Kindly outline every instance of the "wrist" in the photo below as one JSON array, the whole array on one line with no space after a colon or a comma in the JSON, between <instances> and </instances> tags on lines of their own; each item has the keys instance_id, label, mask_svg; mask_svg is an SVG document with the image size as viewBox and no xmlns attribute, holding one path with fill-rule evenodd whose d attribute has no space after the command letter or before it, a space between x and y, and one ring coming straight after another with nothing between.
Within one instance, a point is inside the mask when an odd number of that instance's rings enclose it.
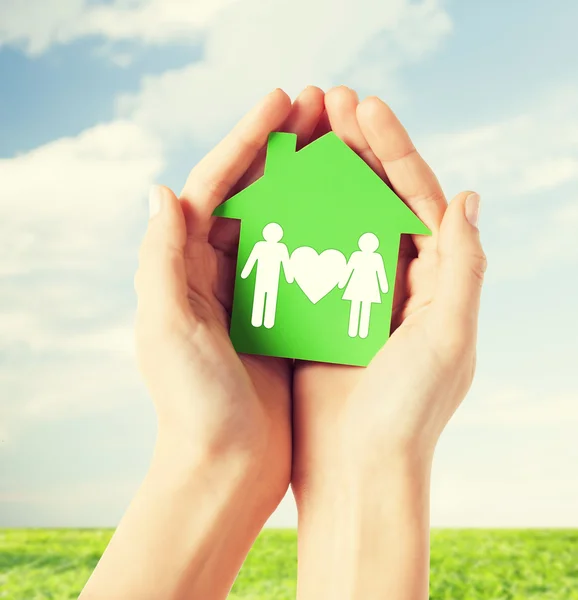
<instances>
[{"instance_id":1,"label":"wrist","mask_svg":"<svg viewBox=\"0 0 578 600\"><path fill-rule=\"evenodd\" d=\"M185 598L225 598L248 551L269 515L257 489L255 471L250 468L244 457L220 453L210 459L200 453L186 453L178 441L160 432L147 475L117 530L107 552L113 557L128 557L126 564L110 558L106 563L99 584L104 589L114 584L115 594L103 594L102 597L127 598Z\"/></svg>"},{"instance_id":2,"label":"wrist","mask_svg":"<svg viewBox=\"0 0 578 600\"><path fill-rule=\"evenodd\" d=\"M250 471L251 463L256 451L235 445L230 441L216 441L206 438L202 439L192 431L187 431L185 428L162 426L158 429L153 456L153 464L162 463L164 468L172 468L173 471L190 472L209 469L231 471L231 475L239 471Z\"/></svg>"},{"instance_id":3,"label":"wrist","mask_svg":"<svg viewBox=\"0 0 578 600\"><path fill-rule=\"evenodd\" d=\"M298 494L299 534L299 571L298 598L330 597L341 598L400 598L427 599L429 556L429 498L431 462L412 454L392 457L384 464L366 461L355 465L351 463L334 476L326 478L322 485L312 487L306 494Z\"/></svg>"},{"instance_id":4,"label":"wrist","mask_svg":"<svg viewBox=\"0 0 578 600\"><path fill-rule=\"evenodd\" d=\"M429 484L431 473L433 454L428 451L419 451L415 449L397 449L377 454L367 453L360 457L352 456L348 462L348 467L345 472L349 482L353 488L371 493L378 494L385 489L401 489Z\"/></svg>"},{"instance_id":5,"label":"wrist","mask_svg":"<svg viewBox=\"0 0 578 600\"><path fill-rule=\"evenodd\" d=\"M433 453L410 450L391 449L391 451L378 454L354 452L347 452L329 461L325 460L323 465L310 461L306 472L300 472L298 477L294 477L292 485L298 509L306 510L310 505L314 511L316 506L323 506L328 497L338 497L343 504L352 506L352 502L363 504L364 499L368 499L373 495L379 495L385 490L393 488L403 488L423 482L429 485L432 463ZM331 505L337 508L336 502L332 501ZM347 490L347 497L342 493Z\"/></svg>"},{"instance_id":6,"label":"wrist","mask_svg":"<svg viewBox=\"0 0 578 600\"><path fill-rule=\"evenodd\" d=\"M270 459L265 452L254 446L224 443L214 445L199 443L189 436L184 436L172 429L160 427L148 475L161 485L180 488L185 492L190 488L198 491L200 480L208 495L216 494L225 509L231 504L235 513L241 513L264 523L277 506L287 490L288 482L283 486L272 485L269 465Z\"/></svg>"}]
</instances>

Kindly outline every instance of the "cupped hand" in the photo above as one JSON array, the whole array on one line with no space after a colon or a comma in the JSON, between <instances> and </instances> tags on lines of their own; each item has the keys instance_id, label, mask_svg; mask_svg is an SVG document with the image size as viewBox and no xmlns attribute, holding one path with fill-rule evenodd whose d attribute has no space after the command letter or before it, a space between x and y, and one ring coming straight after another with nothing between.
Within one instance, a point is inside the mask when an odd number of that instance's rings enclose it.
<instances>
[{"instance_id":1,"label":"cupped hand","mask_svg":"<svg viewBox=\"0 0 578 600\"><path fill-rule=\"evenodd\" d=\"M263 170L265 144L270 131L279 130L297 133L300 145L307 142L324 110L323 91L308 87L293 104L284 92L276 90L263 99L232 131L229 135L192 170L179 199L166 187L154 187L151 194L151 215L140 253L135 285L138 295L136 334L139 365L155 405L159 424L159 446L195 460L225 456L227 461L246 460L257 469L264 488L262 502L271 510L287 490L291 469L291 387L292 369L290 361L266 357L236 355L229 338L228 332L239 229L239 223L212 217L213 209L229 195L257 178Z\"/></svg>"},{"instance_id":2,"label":"cupped hand","mask_svg":"<svg viewBox=\"0 0 578 600\"><path fill-rule=\"evenodd\" d=\"M294 441L293 488L299 500L323 486L326 479L343 470L350 462L355 469L369 466L376 473L387 460L403 455L429 462L440 434L470 387L475 368L477 324L481 288L486 262L480 243L477 222L480 196L466 192L460 194L448 205L436 176L415 149L408 135L389 107L377 98L371 97L359 102L355 91L339 86L326 94L325 101L330 127L378 173L432 231L432 236L403 236L396 279L391 336L367 368L304 362L297 363L294 375Z\"/></svg>"}]
</instances>

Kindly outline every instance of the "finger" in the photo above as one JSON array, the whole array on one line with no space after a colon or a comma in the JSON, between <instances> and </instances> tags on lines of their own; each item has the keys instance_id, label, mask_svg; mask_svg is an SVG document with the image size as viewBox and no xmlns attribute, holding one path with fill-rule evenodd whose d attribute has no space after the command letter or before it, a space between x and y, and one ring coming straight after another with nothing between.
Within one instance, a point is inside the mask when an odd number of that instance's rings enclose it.
<instances>
[{"instance_id":1,"label":"finger","mask_svg":"<svg viewBox=\"0 0 578 600\"><path fill-rule=\"evenodd\" d=\"M331 127L327 113L325 109L324 109L314 130L310 138L310 142L314 141L320 137L331 131Z\"/></svg>"},{"instance_id":2,"label":"finger","mask_svg":"<svg viewBox=\"0 0 578 600\"><path fill-rule=\"evenodd\" d=\"M431 306L432 326L436 329L439 339L446 343L462 348L464 342L475 341L482 284L487 263L481 244L477 223L479 211L479 195L471 192L462 192L450 203L442 222L438 240L439 268L434 295Z\"/></svg>"},{"instance_id":3,"label":"finger","mask_svg":"<svg viewBox=\"0 0 578 600\"><path fill-rule=\"evenodd\" d=\"M283 126L283 132L296 133L298 137L297 142L297 150L308 143L324 111L324 100L325 94L320 88L313 86L308 86L299 94L294 103L290 114Z\"/></svg>"},{"instance_id":4,"label":"finger","mask_svg":"<svg viewBox=\"0 0 578 600\"><path fill-rule=\"evenodd\" d=\"M281 127L281 131L297 134L297 149L301 148L308 143L324 111L324 91L314 86L308 86L298 96L294 102L288 117ZM266 147L263 147L253 163L241 178L236 188L240 190L251 184L263 174L266 155Z\"/></svg>"},{"instance_id":5,"label":"finger","mask_svg":"<svg viewBox=\"0 0 578 600\"><path fill-rule=\"evenodd\" d=\"M435 237L439 229L447 204L441 187L433 172L416 150L408 134L390 108L377 97L368 97L357 106L357 116L360 128L370 146L382 165L393 189L431 230L434 237L414 236L414 241L418 250L428 247L435 247Z\"/></svg>"},{"instance_id":6,"label":"finger","mask_svg":"<svg viewBox=\"0 0 578 600\"><path fill-rule=\"evenodd\" d=\"M360 156L381 177L385 177L385 172L381 164L370 147L358 123L356 112L359 100L355 91L345 86L339 86L330 90L325 97L325 105L330 125L335 134Z\"/></svg>"},{"instance_id":7,"label":"finger","mask_svg":"<svg viewBox=\"0 0 578 600\"><path fill-rule=\"evenodd\" d=\"M212 214L216 206L223 201L231 189L255 159L259 151L265 144L270 133L279 128L289 114L291 103L290 98L282 90L278 89L268 95L239 122L225 139L221 142L202 160L193 168L181 193L181 198L186 212L187 224L191 227L195 227L197 234L203 235L208 233Z\"/></svg>"},{"instance_id":8,"label":"finger","mask_svg":"<svg viewBox=\"0 0 578 600\"><path fill-rule=\"evenodd\" d=\"M316 87L310 86L301 92L293 104L290 114L281 128L284 132L297 134L297 146L301 147L307 144L319 122L324 110L324 92ZM211 244L217 249L222 251L228 256L236 254L240 226L238 221L233 219L220 219L214 225L210 233ZM266 146L259 153L259 155L248 170L240 179L235 189L240 191L258 179L263 173L266 155Z\"/></svg>"},{"instance_id":9,"label":"finger","mask_svg":"<svg viewBox=\"0 0 578 600\"><path fill-rule=\"evenodd\" d=\"M171 190L163 186L154 186L151 190L149 198L150 216L148 227L139 252L139 266L135 278L135 287L138 296L139 310L144 309L148 315L152 312L167 316L186 305L187 291L184 258L184 248L187 234L183 212L179 201Z\"/></svg>"}]
</instances>

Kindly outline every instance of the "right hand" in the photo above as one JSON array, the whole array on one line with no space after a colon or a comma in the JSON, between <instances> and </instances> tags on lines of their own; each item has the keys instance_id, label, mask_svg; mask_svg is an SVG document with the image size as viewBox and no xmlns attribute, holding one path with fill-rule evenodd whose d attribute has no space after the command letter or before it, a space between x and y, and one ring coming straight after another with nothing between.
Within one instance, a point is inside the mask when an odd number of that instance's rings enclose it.
<instances>
[{"instance_id":1,"label":"right hand","mask_svg":"<svg viewBox=\"0 0 578 600\"><path fill-rule=\"evenodd\" d=\"M377 98L371 97L360 102L352 90L341 87L326 93L326 108L331 128L379 174L432 231L432 236L404 236L400 252L392 316L392 335L366 368L301 361L296 364L294 382L294 447L293 489L298 497L307 495L333 471L338 476L343 474L345 461L338 458L344 453L354 473L368 464L373 468L387 458L412 455L429 464L440 434L469 389L475 369L478 314L483 276L486 264L477 226L478 195L465 192L458 195L449 205L433 172L417 152L404 128L388 106Z\"/></svg>"}]
</instances>

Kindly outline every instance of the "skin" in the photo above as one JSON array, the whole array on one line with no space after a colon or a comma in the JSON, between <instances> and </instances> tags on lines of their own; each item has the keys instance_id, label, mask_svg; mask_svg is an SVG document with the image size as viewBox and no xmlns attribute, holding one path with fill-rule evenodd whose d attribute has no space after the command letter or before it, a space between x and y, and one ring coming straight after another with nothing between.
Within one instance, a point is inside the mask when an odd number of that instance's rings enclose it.
<instances>
[{"instance_id":1,"label":"skin","mask_svg":"<svg viewBox=\"0 0 578 600\"><path fill-rule=\"evenodd\" d=\"M389 107L373 96L360 103L354 91L341 87L327 93L325 104L331 128L376 170L432 231L432 237L416 236L403 238L396 283L392 336L367 368L299 362L294 375L294 454L292 483L299 511L299 598L351 598L424 599L428 597L429 541L429 481L434 450L440 434L469 389L475 368L477 324L481 285L486 265L477 228L466 219L466 192L459 195L448 205L436 178Z\"/></svg>"},{"instance_id":2,"label":"skin","mask_svg":"<svg viewBox=\"0 0 578 600\"><path fill-rule=\"evenodd\" d=\"M264 148L269 132L278 129L297 133L300 145L307 142L324 111L323 91L308 87L293 104L285 93L277 89L261 101L210 154L192 170L178 199L167 187L156 188L153 210L139 256L139 268L135 278L138 301L136 324L136 344L140 369L154 403L158 419L157 443L149 471L83 592L80 599L138 599L225 598L254 539L288 489L291 472L291 401L292 367L290 361L256 356L237 356L228 337L228 315L231 305L239 224L211 217L214 208L236 189L250 183L263 172Z\"/></svg>"},{"instance_id":3,"label":"skin","mask_svg":"<svg viewBox=\"0 0 578 600\"><path fill-rule=\"evenodd\" d=\"M268 94L190 174L179 198L168 188L156 187L151 198L151 219L142 245L135 285L138 295L136 334L139 365L158 414L158 437L149 472L80 598L84 600L102 598L225 598L254 539L292 482L299 510L299 598L427 598L429 474L436 441L470 385L474 369L477 314L484 263L477 230L465 217L476 212L465 192L447 206L435 177L417 153L390 108L374 97L359 103L354 91L339 87L326 94L310 86L293 103L281 89ZM300 147L331 128L382 176L433 231L433 237L403 240L394 306L394 334L367 369L290 361L266 357L237 355L227 337L239 231L235 221L210 217L216 205L263 174L265 141L272 130L297 132Z\"/></svg>"}]
</instances>

